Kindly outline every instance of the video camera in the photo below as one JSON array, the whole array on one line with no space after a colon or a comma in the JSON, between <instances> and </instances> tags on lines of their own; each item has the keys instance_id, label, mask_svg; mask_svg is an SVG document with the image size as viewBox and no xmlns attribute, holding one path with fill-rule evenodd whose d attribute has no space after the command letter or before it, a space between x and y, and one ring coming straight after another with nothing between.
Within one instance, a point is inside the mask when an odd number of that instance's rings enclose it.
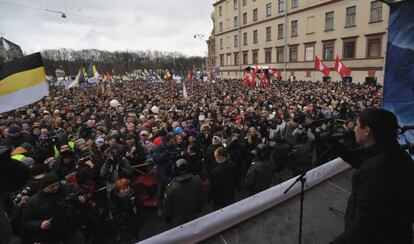
<instances>
[{"instance_id":1,"label":"video camera","mask_svg":"<svg viewBox=\"0 0 414 244\"><path fill-rule=\"evenodd\" d=\"M21 202L23 197L25 196L29 196L31 193L31 188L29 187L25 187L20 193L16 195L16 196L13 200L13 204L16 205L17 205Z\"/></svg>"}]
</instances>

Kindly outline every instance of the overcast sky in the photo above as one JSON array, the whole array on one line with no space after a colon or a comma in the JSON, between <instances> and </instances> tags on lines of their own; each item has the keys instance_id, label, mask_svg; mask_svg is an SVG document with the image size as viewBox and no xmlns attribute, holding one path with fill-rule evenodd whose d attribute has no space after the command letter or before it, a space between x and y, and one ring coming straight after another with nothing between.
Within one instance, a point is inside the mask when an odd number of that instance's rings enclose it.
<instances>
[{"instance_id":1,"label":"overcast sky","mask_svg":"<svg viewBox=\"0 0 414 244\"><path fill-rule=\"evenodd\" d=\"M206 40L212 29L213 23L210 16L213 10L214 0L70 0L0 0L0 31L1 35L20 46L27 53L53 48L68 48L79 49L94 48L104 50L145 50L176 51L188 55L195 55L202 56L206 55L207 49L206 43L198 38L193 38L194 34L203 34ZM60 14L45 10L60 11L65 13L68 18L62 18Z\"/></svg>"}]
</instances>

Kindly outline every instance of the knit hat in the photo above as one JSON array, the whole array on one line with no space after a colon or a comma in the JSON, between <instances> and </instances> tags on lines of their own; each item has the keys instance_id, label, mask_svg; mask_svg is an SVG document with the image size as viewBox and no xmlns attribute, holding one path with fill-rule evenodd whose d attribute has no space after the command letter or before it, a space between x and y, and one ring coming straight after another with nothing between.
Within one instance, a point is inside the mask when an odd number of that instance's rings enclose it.
<instances>
[{"instance_id":1,"label":"knit hat","mask_svg":"<svg viewBox=\"0 0 414 244\"><path fill-rule=\"evenodd\" d=\"M115 185L115 189L118 190L119 190L129 185L130 181L127 179L123 178L118 180L117 180Z\"/></svg>"},{"instance_id":2,"label":"knit hat","mask_svg":"<svg viewBox=\"0 0 414 244\"><path fill-rule=\"evenodd\" d=\"M157 145L158 147L160 145L162 141L162 138L163 137L159 136L157 137L153 140L153 144Z\"/></svg>"},{"instance_id":3,"label":"knit hat","mask_svg":"<svg viewBox=\"0 0 414 244\"><path fill-rule=\"evenodd\" d=\"M31 172L32 176L37 176L43 174L45 174L47 171L47 166L42 164L38 164L34 165L31 169Z\"/></svg>"},{"instance_id":4,"label":"knit hat","mask_svg":"<svg viewBox=\"0 0 414 244\"><path fill-rule=\"evenodd\" d=\"M57 175L53 174L46 174L42 180L41 184L41 188L43 189L47 187L48 186L52 185L54 183L59 182L59 177Z\"/></svg>"},{"instance_id":5,"label":"knit hat","mask_svg":"<svg viewBox=\"0 0 414 244\"><path fill-rule=\"evenodd\" d=\"M85 139L81 138L80 138L76 140L75 143L75 148L79 148L79 146L86 143Z\"/></svg>"},{"instance_id":6,"label":"knit hat","mask_svg":"<svg viewBox=\"0 0 414 244\"><path fill-rule=\"evenodd\" d=\"M8 133L13 134L15 134L21 132L21 130L22 130L20 126L16 125L13 125L9 127L8 132Z\"/></svg>"},{"instance_id":7,"label":"knit hat","mask_svg":"<svg viewBox=\"0 0 414 244\"><path fill-rule=\"evenodd\" d=\"M218 136L213 136L212 140L212 144L215 145L217 145L221 143L221 138Z\"/></svg>"},{"instance_id":8,"label":"knit hat","mask_svg":"<svg viewBox=\"0 0 414 244\"><path fill-rule=\"evenodd\" d=\"M21 162L27 166L31 167L30 166L35 164L35 162L33 158L29 157L26 157L22 159Z\"/></svg>"},{"instance_id":9,"label":"knit hat","mask_svg":"<svg viewBox=\"0 0 414 244\"><path fill-rule=\"evenodd\" d=\"M25 148L21 147L18 147L12 151L11 154L13 156L15 155L27 153L27 150Z\"/></svg>"}]
</instances>

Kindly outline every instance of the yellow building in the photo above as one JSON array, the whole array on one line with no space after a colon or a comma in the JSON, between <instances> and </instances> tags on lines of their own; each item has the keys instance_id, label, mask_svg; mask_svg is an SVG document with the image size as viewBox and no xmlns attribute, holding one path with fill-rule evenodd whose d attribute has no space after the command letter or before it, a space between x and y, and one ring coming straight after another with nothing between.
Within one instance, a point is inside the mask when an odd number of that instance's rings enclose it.
<instances>
[{"instance_id":1,"label":"yellow building","mask_svg":"<svg viewBox=\"0 0 414 244\"><path fill-rule=\"evenodd\" d=\"M330 76L332 80L341 80L340 76L334 69L336 56L342 59L345 65L352 70L350 76L354 82L363 82L377 79L378 83L383 83L383 70L386 47L386 31L388 23L389 7L380 1L362 0L218 0L214 5L213 19L214 25L211 40L214 40L214 47L209 54L215 57L215 65L221 69L221 78L241 78L244 68L254 65L274 67L281 74L284 79L293 76L299 80L308 80L315 81L323 79L323 73L314 70L315 55L319 57L331 70Z\"/></svg>"}]
</instances>

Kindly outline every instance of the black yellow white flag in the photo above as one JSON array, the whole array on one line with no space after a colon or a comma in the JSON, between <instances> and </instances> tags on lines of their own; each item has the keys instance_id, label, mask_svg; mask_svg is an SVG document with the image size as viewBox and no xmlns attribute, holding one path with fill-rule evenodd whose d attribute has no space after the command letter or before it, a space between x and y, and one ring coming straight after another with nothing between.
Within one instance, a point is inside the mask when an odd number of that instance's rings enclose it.
<instances>
[{"instance_id":1,"label":"black yellow white flag","mask_svg":"<svg viewBox=\"0 0 414 244\"><path fill-rule=\"evenodd\" d=\"M46 79L46 75L42 59L40 53L35 53L0 65L0 113L6 112L35 102L41 99L49 94L48 84Z\"/></svg>"}]
</instances>

